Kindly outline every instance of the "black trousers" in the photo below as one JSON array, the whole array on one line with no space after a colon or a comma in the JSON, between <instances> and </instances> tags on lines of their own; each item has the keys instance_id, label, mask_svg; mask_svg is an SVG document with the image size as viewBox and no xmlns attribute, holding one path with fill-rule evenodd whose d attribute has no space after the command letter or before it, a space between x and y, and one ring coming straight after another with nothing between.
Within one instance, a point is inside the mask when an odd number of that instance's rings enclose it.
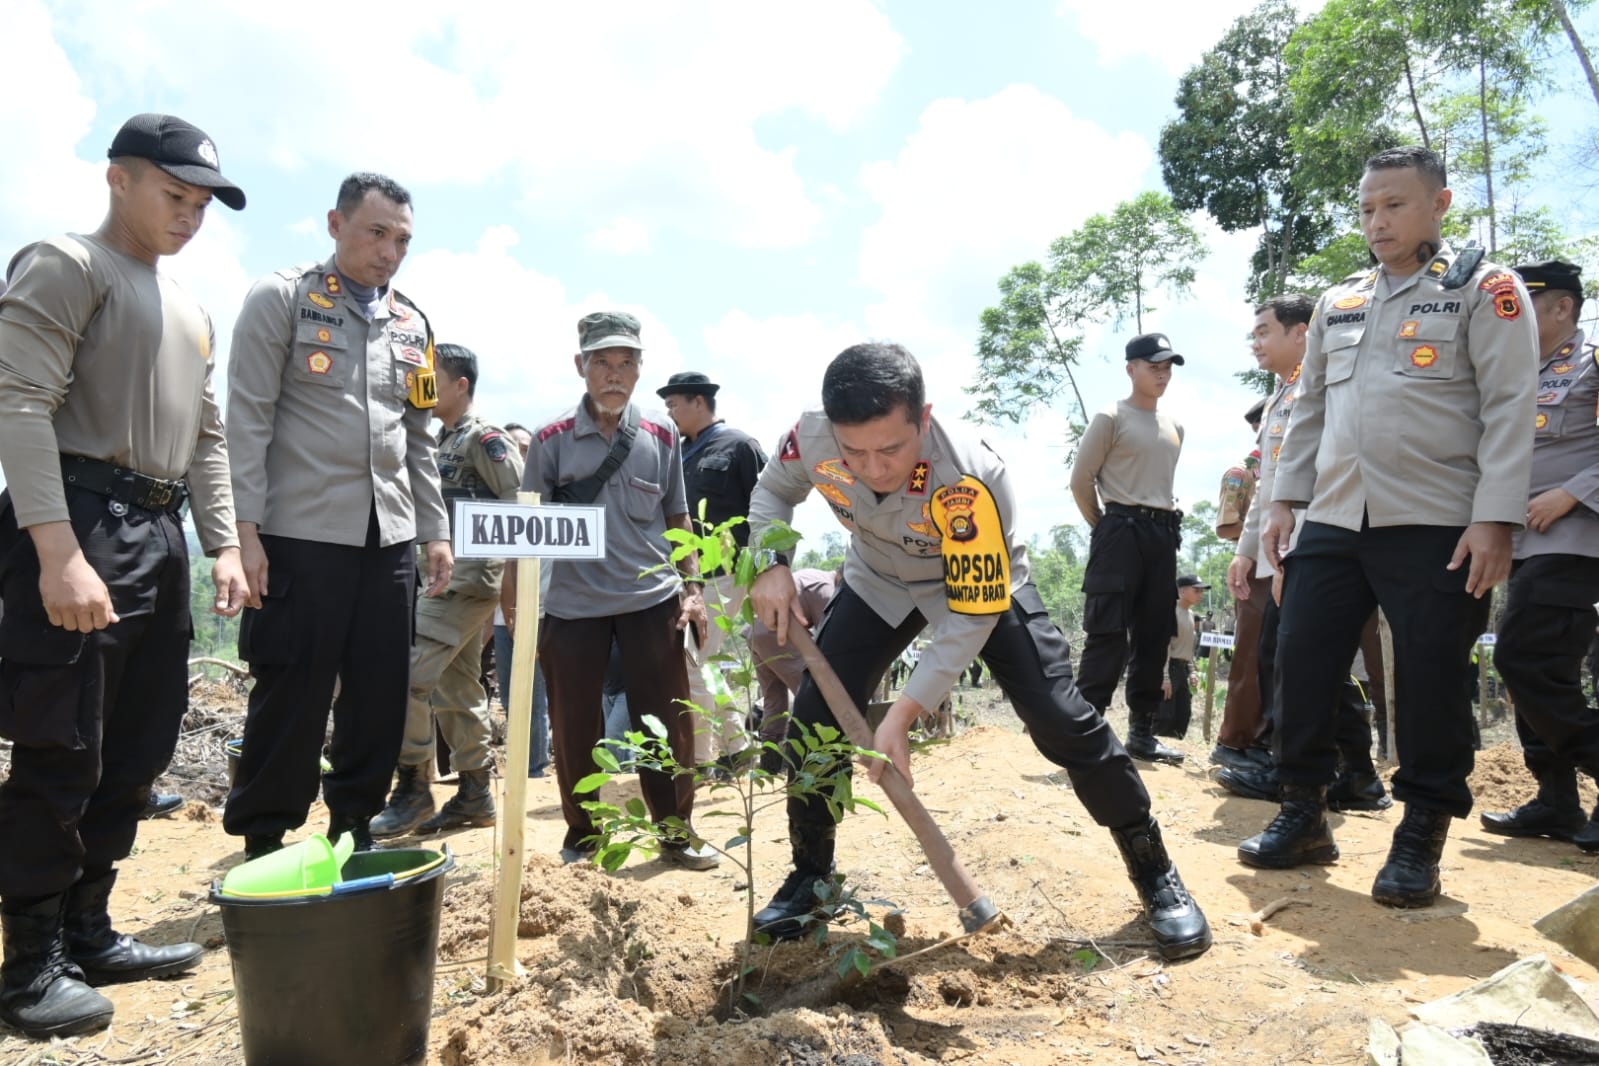
<instances>
[{"instance_id":1,"label":"black trousers","mask_svg":"<svg viewBox=\"0 0 1599 1066\"><path fill-rule=\"evenodd\" d=\"M84 872L99 874L130 854L152 782L169 764L188 703L186 662L192 633L188 555L180 517L125 506L82 489L66 489L70 520L86 559L107 586L120 621L87 635L49 624L39 592L40 565L30 535L18 529L9 493L0 496L0 679L0 735L13 741L11 771L0 788L0 897L19 898L55 895L71 887Z\"/></svg>"},{"instance_id":2,"label":"black trousers","mask_svg":"<svg viewBox=\"0 0 1599 1066\"><path fill-rule=\"evenodd\" d=\"M1082 696L1073 683L1068 644L1047 613L1032 583L1025 584L1013 592L1011 609L1000 618L979 656L1012 704L1038 750L1049 761L1064 768L1079 799L1097 823L1111 828L1141 823L1149 816L1150 799L1133 763L1108 723ZM891 664L926 624L915 611L896 627L886 623L847 584L833 597L815 640L856 705L863 707ZM808 672L795 698L792 718L813 727L817 724L838 725ZM831 825L833 820L823 800L789 799L788 806L791 829Z\"/></svg>"},{"instance_id":3,"label":"black trousers","mask_svg":"<svg viewBox=\"0 0 1599 1066\"><path fill-rule=\"evenodd\" d=\"M1367 527L1354 531L1308 521L1294 550L1285 560L1285 586L1277 639L1277 657L1281 680L1280 726L1276 740L1281 781L1293 785L1325 785L1334 779L1338 755L1336 706L1364 625L1379 604L1393 623L1398 716L1395 733L1399 768L1393 779L1393 793L1399 800L1465 817L1473 802L1466 780L1474 765L1473 722L1467 696L1471 649L1486 623L1491 600L1465 593L1469 561L1453 572L1445 569L1464 529L1432 526Z\"/></svg>"},{"instance_id":4,"label":"black trousers","mask_svg":"<svg viewBox=\"0 0 1599 1066\"><path fill-rule=\"evenodd\" d=\"M1168 662L1167 676L1172 688L1172 698L1163 700L1155 715L1153 731L1157 735L1180 739L1184 737L1191 721L1192 713L1192 696L1190 681L1193 665L1191 661L1173 659Z\"/></svg>"},{"instance_id":5,"label":"black trousers","mask_svg":"<svg viewBox=\"0 0 1599 1066\"><path fill-rule=\"evenodd\" d=\"M1173 521L1107 512L1093 529L1083 585L1085 644L1078 667L1079 689L1084 699L1103 715L1126 669L1126 697L1132 722L1149 723L1161 702L1167 650L1175 631L1177 529Z\"/></svg>"},{"instance_id":6,"label":"black trousers","mask_svg":"<svg viewBox=\"0 0 1599 1066\"><path fill-rule=\"evenodd\" d=\"M602 700L614 640L632 728L644 732L643 717L651 714L663 723L674 759L684 768L693 765L695 729L708 727L681 702L690 699L682 632L675 627L682 608L674 595L660 604L627 614L568 620L548 614L542 621L539 637L539 658L546 686L554 762L567 829L562 847L579 848L596 832L592 818L580 803L597 798L593 793L574 794L573 785L598 769L591 753L604 735ZM674 816L691 821L694 786L690 777L643 769L639 774L640 790L652 818L658 821Z\"/></svg>"},{"instance_id":7,"label":"black trousers","mask_svg":"<svg viewBox=\"0 0 1599 1066\"><path fill-rule=\"evenodd\" d=\"M1367 695L1349 670L1345 670L1338 688L1334 713L1333 736L1341 767L1363 773L1374 770L1371 752L1373 738L1371 718L1367 711ZM1278 668L1278 640L1281 612L1268 590L1262 617L1258 655L1260 688L1266 697L1260 742L1273 749L1273 757L1280 760L1280 749L1278 745L1282 684L1281 674Z\"/></svg>"},{"instance_id":8,"label":"black trousers","mask_svg":"<svg viewBox=\"0 0 1599 1066\"><path fill-rule=\"evenodd\" d=\"M1599 558L1560 554L1533 556L1515 563L1494 651L1495 663L1514 700L1517 728L1528 769L1539 779L1551 772L1569 773L1575 765L1599 777L1599 712L1589 703L1582 687L1582 663L1592 638L1595 621L1594 601L1599 600Z\"/></svg>"},{"instance_id":9,"label":"black trousers","mask_svg":"<svg viewBox=\"0 0 1599 1066\"><path fill-rule=\"evenodd\" d=\"M260 537L269 562L268 591L260 609L246 609L240 632L240 656L250 665L255 681L250 694L240 761L224 812L224 830L233 835L280 833L303 825L320 786L330 811L352 818L372 817L383 809L403 738L409 695L409 673L417 576L412 541L381 547L374 512L364 547L337 545L270 535ZM331 702L334 726L329 774L320 775L319 761Z\"/></svg>"}]
</instances>

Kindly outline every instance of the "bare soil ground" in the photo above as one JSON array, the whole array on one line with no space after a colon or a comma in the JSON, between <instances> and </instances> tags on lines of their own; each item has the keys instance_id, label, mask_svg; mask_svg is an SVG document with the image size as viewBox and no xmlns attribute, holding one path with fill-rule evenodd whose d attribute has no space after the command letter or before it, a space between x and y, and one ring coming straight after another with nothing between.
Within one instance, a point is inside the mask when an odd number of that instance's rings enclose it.
<instances>
[{"instance_id":1,"label":"bare soil ground","mask_svg":"<svg viewBox=\"0 0 1599 1066\"><path fill-rule=\"evenodd\" d=\"M528 782L528 859L521 894L518 954L529 975L492 995L484 982L496 834L478 829L447 837L459 863L445 893L428 1062L459 1066L556 1063L635 1064L764 1063L798 1066L947 1063L1363 1063L1368 1018L1402 1022L1409 1007L1463 988L1520 957L1541 953L1596 991L1599 974L1533 931L1531 922L1594 884L1599 860L1561 843L1494 838L1471 821L1456 822L1443 862L1445 899L1431 909L1403 913L1375 905L1367 893L1400 812L1332 816L1343 859L1331 867L1281 872L1252 871L1236 863L1234 846L1268 822L1274 807L1229 796L1210 780L1197 721L1187 742L1189 765L1143 770L1171 851L1214 926L1216 945L1197 961L1167 965L1152 954L1133 893L1108 834L1092 823L1056 769L1036 753L992 688L959 691L971 726L916 757L917 787L970 872L1013 921L1011 927L882 971L847 987L835 977L834 959L808 942L761 950L754 982L766 1008L758 1017L730 1017L722 988L734 970L746 912L733 866L698 874L637 858L616 875L555 861L562 828L553 778ZM237 693L216 685L197 694L190 732L166 785L185 789L192 802L175 817L146 823L116 891L113 910L121 929L156 942L194 938L209 948L201 967L180 979L108 988L118 1013L110 1031L49 1045L0 1034L0 1063L239 1063L243 1058L220 915L205 897L210 883L243 857L220 827L221 745L241 712ZM863 814L840 829L839 865L868 895L891 900L905 909L904 953L959 931L957 914L899 819ZM1480 809L1504 809L1530 795L1531 782L1500 727L1472 779ZM786 830L778 809L756 824L756 891L763 901L787 870ZM1249 915L1283 898L1294 902L1252 930ZM727 825L704 816L712 801L701 793L700 828ZM318 807L303 833L326 824Z\"/></svg>"}]
</instances>

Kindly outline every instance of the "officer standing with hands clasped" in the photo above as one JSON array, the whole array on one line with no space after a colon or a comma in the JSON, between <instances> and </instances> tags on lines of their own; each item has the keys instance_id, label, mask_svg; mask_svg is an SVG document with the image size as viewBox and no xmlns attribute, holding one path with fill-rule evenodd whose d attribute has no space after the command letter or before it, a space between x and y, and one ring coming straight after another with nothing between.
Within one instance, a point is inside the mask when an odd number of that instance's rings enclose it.
<instances>
[{"instance_id":1,"label":"officer standing with hands clasped","mask_svg":"<svg viewBox=\"0 0 1599 1066\"><path fill-rule=\"evenodd\" d=\"M493 760L487 695L480 680L482 635L500 600L502 560L464 559L457 562L444 595L423 599L416 607L416 636L411 656L410 699L394 790L384 811L371 821L370 830L375 838L494 824L496 811L490 784ZM446 507L461 499L515 500L523 473L520 453L507 434L478 415L472 407L479 373L477 355L461 345L439 344L435 349L438 402L432 413L442 424L437 441L436 459ZM430 784L435 756L435 720L450 750L452 765L458 776L457 793L436 814Z\"/></svg>"},{"instance_id":2,"label":"officer standing with hands clasped","mask_svg":"<svg viewBox=\"0 0 1599 1066\"><path fill-rule=\"evenodd\" d=\"M1320 297L1309 332L1293 418L1283 443L1262 544L1271 565L1285 572L1277 650L1281 695L1278 747L1283 807L1265 832L1240 844L1239 857L1246 865L1278 868L1335 861L1339 855L1324 814L1337 760L1335 702L1369 616L1379 604L1394 624L1397 696L1395 796L1407 806L1371 892L1379 904L1402 907L1429 906L1440 893L1439 866L1451 819L1468 815L1473 801L1467 782L1474 759L1468 688L1471 649L1487 622L1490 590L1510 573L1512 531L1525 521L1532 452L1537 336L1521 280L1470 249L1457 253L1442 242L1441 223L1451 201L1442 161L1428 149L1405 146L1369 158L1359 189L1360 224L1378 267L1350 276ZM1296 507L1306 507L1304 527L1290 555Z\"/></svg>"},{"instance_id":3,"label":"officer standing with hands clasped","mask_svg":"<svg viewBox=\"0 0 1599 1066\"><path fill-rule=\"evenodd\" d=\"M220 173L216 148L201 130L174 116L143 113L125 122L109 148L109 214L95 233L52 238L26 247L12 259L0 305L0 461L8 488L0 498L0 735L12 741L10 773L0 787L0 903L5 955L0 971L0 1019L32 1038L68 1036L109 1025L114 1004L88 986L180 973L201 961L200 944L152 947L114 930L107 908L120 861L129 855L155 779L172 756L188 701L187 659L191 635L189 563L181 512L192 497L197 535L213 566L216 614L236 615L247 593L235 535L227 450L211 385L215 331L201 306L158 269L159 259L180 252L200 229L213 196L238 211L246 197Z\"/></svg>"},{"instance_id":4,"label":"officer standing with hands clasped","mask_svg":"<svg viewBox=\"0 0 1599 1066\"><path fill-rule=\"evenodd\" d=\"M1508 813L1485 812L1480 819L1486 830L1510 836L1543 836L1572 841L1587 852L1599 851L1599 818L1589 819L1578 803L1576 767L1599 779L1599 712L1589 703L1581 685L1582 662L1592 637L1599 591L1599 428L1594 419L1599 387L1594 348L1577 326L1584 300L1580 266L1554 261L1515 268L1531 295L1539 341L1532 469L1526 528L1516 535L1512 575L1493 658L1514 700L1517 726L1526 765L1538 782L1537 797Z\"/></svg>"},{"instance_id":5,"label":"officer standing with hands clasped","mask_svg":"<svg viewBox=\"0 0 1599 1066\"><path fill-rule=\"evenodd\" d=\"M963 439L933 418L917 361L899 345L871 343L851 347L833 359L823 376L821 408L805 412L764 471L751 501L752 543L777 520L786 522L814 487L851 534L842 583L822 622L816 642L857 707L863 705L888 668L925 627L933 637L876 733L873 746L911 783L908 729L928 708L936 707L979 653L1016 710L1041 754L1066 770L1079 800L1116 841L1161 955L1168 960L1198 956L1212 943L1208 925L1168 856L1137 769L1108 724L1072 684L1068 644L1052 623L1029 577L1026 549L1014 535L1014 498L1003 461L981 441ZM755 928L777 939L796 939L812 929L804 920L817 906L816 886L833 875L836 825L823 798L789 798L788 817L795 868L768 906L754 916ZM786 645L789 626L815 623L796 607L796 589L787 559L769 552L750 594L757 616ZM793 718L809 727L837 724L808 673L794 701ZM869 776L879 779L886 765L873 759Z\"/></svg>"},{"instance_id":6,"label":"officer standing with hands clasped","mask_svg":"<svg viewBox=\"0 0 1599 1066\"><path fill-rule=\"evenodd\" d=\"M425 316L390 284L411 244L411 195L391 178L360 172L344 180L326 220L336 247L331 258L270 274L251 290L236 322L230 359L227 429L242 555L251 595L240 633L240 653L253 675L239 768L223 814L226 832L245 836L245 853L252 858L281 848L284 833L303 824L318 790L320 752L336 680L332 771L321 779L331 818L329 838L352 832L358 849L371 847L369 820L383 809L405 730L417 568L413 544L425 543L428 596L442 594L453 570L448 525L428 422L437 401L432 330Z\"/></svg>"},{"instance_id":7,"label":"officer standing with hands clasped","mask_svg":"<svg viewBox=\"0 0 1599 1066\"><path fill-rule=\"evenodd\" d=\"M1126 345L1126 370L1133 387L1129 397L1095 415L1080 443L1070 485L1083 517L1091 527L1090 552L1083 583L1085 644L1079 664L1079 688L1084 698L1103 714L1125 670L1129 722L1126 749L1133 757L1151 761L1182 762L1183 753L1157 741L1153 732L1154 717L1159 706L1169 642L1175 631L1174 594L1181 514L1174 509L1173 482L1185 432L1177 419L1156 409L1171 379L1172 366L1185 364L1162 333L1138 335Z\"/></svg>"}]
</instances>

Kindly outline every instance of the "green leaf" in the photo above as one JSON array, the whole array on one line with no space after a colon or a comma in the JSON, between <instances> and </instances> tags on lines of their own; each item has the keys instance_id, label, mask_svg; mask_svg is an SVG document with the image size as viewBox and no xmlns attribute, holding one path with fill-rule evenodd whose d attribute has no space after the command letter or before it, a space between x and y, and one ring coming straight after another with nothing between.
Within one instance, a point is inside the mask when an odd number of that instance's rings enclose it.
<instances>
[{"instance_id":1,"label":"green leaf","mask_svg":"<svg viewBox=\"0 0 1599 1066\"><path fill-rule=\"evenodd\" d=\"M1101 960L1101 956L1091 948L1082 948L1071 953L1070 958L1080 966L1084 972L1091 972L1097 967Z\"/></svg>"},{"instance_id":2,"label":"green leaf","mask_svg":"<svg viewBox=\"0 0 1599 1066\"><path fill-rule=\"evenodd\" d=\"M613 774L602 772L596 772L581 778L573 787L574 794L581 794L595 791L612 779Z\"/></svg>"},{"instance_id":3,"label":"green leaf","mask_svg":"<svg viewBox=\"0 0 1599 1066\"><path fill-rule=\"evenodd\" d=\"M657 716L651 715L644 715L642 718L642 723L647 730L657 738L663 739L667 738L667 730L664 724Z\"/></svg>"},{"instance_id":4,"label":"green leaf","mask_svg":"<svg viewBox=\"0 0 1599 1066\"><path fill-rule=\"evenodd\" d=\"M602 745L596 747L593 751L593 758L596 764L611 774L617 774L621 772L618 760L608 747Z\"/></svg>"},{"instance_id":5,"label":"green leaf","mask_svg":"<svg viewBox=\"0 0 1599 1066\"><path fill-rule=\"evenodd\" d=\"M596 854L595 860L605 871L613 873L625 864L633 849L633 844L626 842L618 842L607 845Z\"/></svg>"},{"instance_id":6,"label":"green leaf","mask_svg":"<svg viewBox=\"0 0 1599 1066\"><path fill-rule=\"evenodd\" d=\"M648 816L646 805L640 797L632 797L627 800L625 807L629 815L638 819L642 819Z\"/></svg>"}]
</instances>

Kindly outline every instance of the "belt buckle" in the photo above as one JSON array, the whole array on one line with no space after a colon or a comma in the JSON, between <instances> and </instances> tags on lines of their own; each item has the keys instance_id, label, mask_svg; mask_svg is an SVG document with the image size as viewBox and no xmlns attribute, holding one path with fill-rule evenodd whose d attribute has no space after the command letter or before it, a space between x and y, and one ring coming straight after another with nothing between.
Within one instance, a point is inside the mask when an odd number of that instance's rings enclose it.
<instances>
[{"instance_id":1,"label":"belt buckle","mask_svg":"<svg viewBox=\"0 0 1599 1066\"><path fill-rule=\"evenodd\" d=\"M170 505L175 495L175 486L173 482L152 480L144 497L146 508L152 510L164 510Z\"/></svg>"}]
</instances>

